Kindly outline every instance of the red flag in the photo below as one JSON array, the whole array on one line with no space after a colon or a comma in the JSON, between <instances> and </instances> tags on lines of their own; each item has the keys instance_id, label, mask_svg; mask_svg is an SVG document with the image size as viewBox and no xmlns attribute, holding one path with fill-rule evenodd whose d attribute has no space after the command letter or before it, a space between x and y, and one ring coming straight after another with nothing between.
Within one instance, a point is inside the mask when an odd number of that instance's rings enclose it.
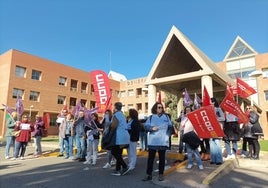
<instances>
[{"instance_id":1,"label":"red flag","mask_svg":"<svg viewBox=\"0 0 268 188\"><path fill-rule=\"evenodd\" d=\"M237 92L242 98L246 98L256 93L256 90L250 86L245 82L242 79L238 78L236 80L237 88Z\"/></svg>"},{"instance_id":2,"label":"red flag","mask_svg":"<svg viewBox=\"0 0 268 188\"><path fill-rule=\"evenodd\" d=\"M187 114L188 117L194 127L195 130L200 138L214 138L223 137L224 135L224 133L218 121L215 113L214 108L212 105L208 105L208 106L201 107L201 108L192 112Z\"/></svg>"},{"instance_id":3,"label":"red flag","mask_svg":"<svg viewBox=\"0 0 268 188\"><path fill-rule=\"evenodd\" d=\"M227 94L220 105L220 106L223 110L227 111L232 114L238 117L239 120L238 121L243 123L247 123L248 121L248 117L241 109L238 103L234 100L232 95L228 94L228 96Z\"/></svg>"},{"instance_id":4,"label":"red flag","mask_svg":"<svg viewBox=\"0 0 268 188\"><path fill-rule=\"evenodd\" d=\"M90 73L91 75L91 79L93 84L95 97L96 97L96 106L97 106L99 110L98 111L99 113L103 113L105 111L106 107L106 105L105 105L107 101L109 96L111 96L110 90L110 86L109 79L106 73L100 70L95 70Z\"/></svg>"},{"instance_id":5,"label":"red flag","mask_svg":"<svg viewBox=\"0 0 268 188\"><path fill-rule=\"evenodd\" d=\"M44 114L42 119L45 125L45 127L47 130L50 126L50 114L48 113L46 113Z\"/></svg>"},{"instance_id":6,"label":"red flag","mask_svg":"<svg viewBox=\"0 0 268 188\"><path fill-rule=\"evenodd\" d=\"M226 88L226 95L230 95L233 99L234 95L234 91L232 86L231 83L227 83Z\"/></svg>"},{"instance_id":7,"label":"red flag","mask_svg":"<svg viewBox=\"0 0 268 188\"><path fill-rule=\"evenodd\" d=\"M204 84L203 93L202 104L203 106L207 106L211 104L210 102L211 100L208 92L205 85Z\"/></svg>"},{"instance_id":8,"label":"red flag","mask_svg":"<svg viewBox=\"0 0 268 188\"><path fill-rule=\"evenodd\" d=\"M111 100L111 96L109 96L108 99L105 104L105 111L109 109L111 109L111 103L112 105Z\"/></svg>"},{"instance_id":9,"label":"red flag","mask_svg":"<svg viewBox=\"0 0 268 188\"><path fill-rule=\"evenodd\" d=\"M158 102L161 103L162 103L161 95L161 91L159 91L158 98Z\"/></svg>"}]
</instances>

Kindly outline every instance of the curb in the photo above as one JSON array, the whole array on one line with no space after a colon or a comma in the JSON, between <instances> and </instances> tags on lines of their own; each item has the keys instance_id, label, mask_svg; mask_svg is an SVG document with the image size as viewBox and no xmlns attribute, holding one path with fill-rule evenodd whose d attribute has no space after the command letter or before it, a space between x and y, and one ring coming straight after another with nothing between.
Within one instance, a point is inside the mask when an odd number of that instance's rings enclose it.
<instances>
[{"instance_id":1,"label":"curb","mask_svg":"<svg viewBox=\"0 0 268 188\"><path fill-rule=\"evenodd\" d=\"M215 170L206 177L202 182L202 184L207 185L211 184L215 179L228 173L232 170L237 166L238 166L238 160L237 158L235 159L230 159L226 161Z\"/></svg>"}]
</instances>

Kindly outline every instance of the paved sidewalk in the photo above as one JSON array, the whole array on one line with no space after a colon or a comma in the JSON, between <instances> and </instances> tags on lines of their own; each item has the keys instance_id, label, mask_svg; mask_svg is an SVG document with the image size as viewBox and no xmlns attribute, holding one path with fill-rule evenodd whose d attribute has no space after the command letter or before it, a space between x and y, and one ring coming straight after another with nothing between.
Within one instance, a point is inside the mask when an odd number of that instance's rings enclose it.
<instances>
[{"instance_id":1,"label":"paved sidewalk","mask_svg":"<svg viewBox=\"0 0 268 188\"><path fill-rule=\"evenodd\" d=\"M159 186L164 187L197 187L201 188L216 187L240 187L237 185L241 185L241 187L255 187L262 188L267 187L268 183L267 176L268 178L268 152L261 152L260 156L260 160L255 160L245 159L238 157L234 160L225 161L221 166L211 165L208 160L204 162L204 170L200 171L196 165L190 170L186 169L187 161L183 161L184 156L176 152L176 147L167 152L167 163L165 173L165 180L162 182L160 182L154 177L152 183ZM58 152L58 143L52 142L42 142L42 146L44 153L43 158L50 156L57 156ZM27 148L25 158L31 158L34 151L34 148L31 142ZM0 149L0 161L4 161L4 143L2 143ZM138 156L147 156L147 152L138 152ZM258 179L258 186L249 182L256 182ZM145 173L143 171L138 173ZM228 186L222 186L224 185L230 185ZM235 182L235 177L237 179ZM147 185L147 182L144 184Z\"/></svg>"}]
</instances>

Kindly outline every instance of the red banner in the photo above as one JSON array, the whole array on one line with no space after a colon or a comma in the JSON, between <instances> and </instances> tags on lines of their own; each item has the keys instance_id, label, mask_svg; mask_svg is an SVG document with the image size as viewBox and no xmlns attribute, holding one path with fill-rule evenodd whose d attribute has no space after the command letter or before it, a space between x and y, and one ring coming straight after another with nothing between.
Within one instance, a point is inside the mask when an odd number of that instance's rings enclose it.
<instances>
[{"instance_id":1,"label":"red banner","mask_svg":"<svg viewBox=\"0 0 268 188\"><path fill-rule=\"evenodd\" d=\"M195 130L200 138L214 138L223 137L224 135L224 133L218 121L215 113L214 108L212 105L208 105L210 106L206 106L202 107L199 109L187 114L188 117L194 127Z\"/></svg>"},{"instance_id":2,"label":"red banner","mask_svg":"<svg viewBox=\"0 0 268 188\"><path fill-rule=\"evenodd\" d=\"M236 79L237 83L237 92L242 98L246 98L256 93L256 90L250 86L245 82L242 80L238 78Z\"/></svg>"},{"instance_id":3,"label":"red banner","mask_svg":"<svg viewBox=\"0 0 268 188\"><path fill-rule=\"evenodd\" d=\"M48 113L46 113L44 114L42 119L45 125L45 127L47 130L50 126L50 114Z\"/></svg>"},{"instance_id":4,"label":"red banner","mask_svg":"<svg viewBox=\"0 0 268 188\"><path fill-rule=\"evenodd\" d=\"M202 105L205 106L207 106L211 104L210 102L211 100L208 92L206 88L206 86L204 86L203 91Z\"/></svg>"},{"instance_id":5,"label":"red banner","mask_svg":"<svg viewBox=\"0 0 268 188\"><path fill-rule=\"evenodd\" d=\"M233 99L232 95L228 94L227 94L220 105L221 108L226 111L238 117L239 120L238 121L243 123L247 123L248 121L248 117L241 109L238 103Z\"/></svg>"},{"instance_id":6,"label":"red banner","mask_svg":"<svg viewBox=\"0 0 268 188\"><path fill-rule=\"evenodd\" d=\"M107 107L106 106L107 101L111 95L110 92L110 88L109 79L106 73L100 70L95 70L90 73L91 75L91 79L93 84L95 97L96 97L96 107L98 107L98 112L103 114Z\"/></svg>"}]
</instances>

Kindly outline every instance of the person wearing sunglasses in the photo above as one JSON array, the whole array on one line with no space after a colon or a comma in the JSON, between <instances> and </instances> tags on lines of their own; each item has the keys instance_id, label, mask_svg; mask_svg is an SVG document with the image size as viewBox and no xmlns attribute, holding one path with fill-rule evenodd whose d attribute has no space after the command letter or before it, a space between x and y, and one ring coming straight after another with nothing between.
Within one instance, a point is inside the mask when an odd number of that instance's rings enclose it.
<instances>
[{"instance_id":1,"label":"person wearing sunglasses","mask_svg":"<svg viewBox=\"0 0 268 188\"><path fill-rule=\"evenodd\" d=\"M164 175L163 177L165 165L165 157L166 151L169 147L169 133L172 128L172 124L170 119L169 117L165 112L162 104L158 102L156 102L153 106L151 110L152 115L146 120L145 125L145 129L149 132L148 141L148 157L147 162L146 175L143 181L147 181L152 180L152 174L154 161L156 153L157 152L158 152L159 160L159 165L158 167L159 171L159 175L158 179L159 181L163 181L164 179Z\"/></svg>"}]
</instances>

